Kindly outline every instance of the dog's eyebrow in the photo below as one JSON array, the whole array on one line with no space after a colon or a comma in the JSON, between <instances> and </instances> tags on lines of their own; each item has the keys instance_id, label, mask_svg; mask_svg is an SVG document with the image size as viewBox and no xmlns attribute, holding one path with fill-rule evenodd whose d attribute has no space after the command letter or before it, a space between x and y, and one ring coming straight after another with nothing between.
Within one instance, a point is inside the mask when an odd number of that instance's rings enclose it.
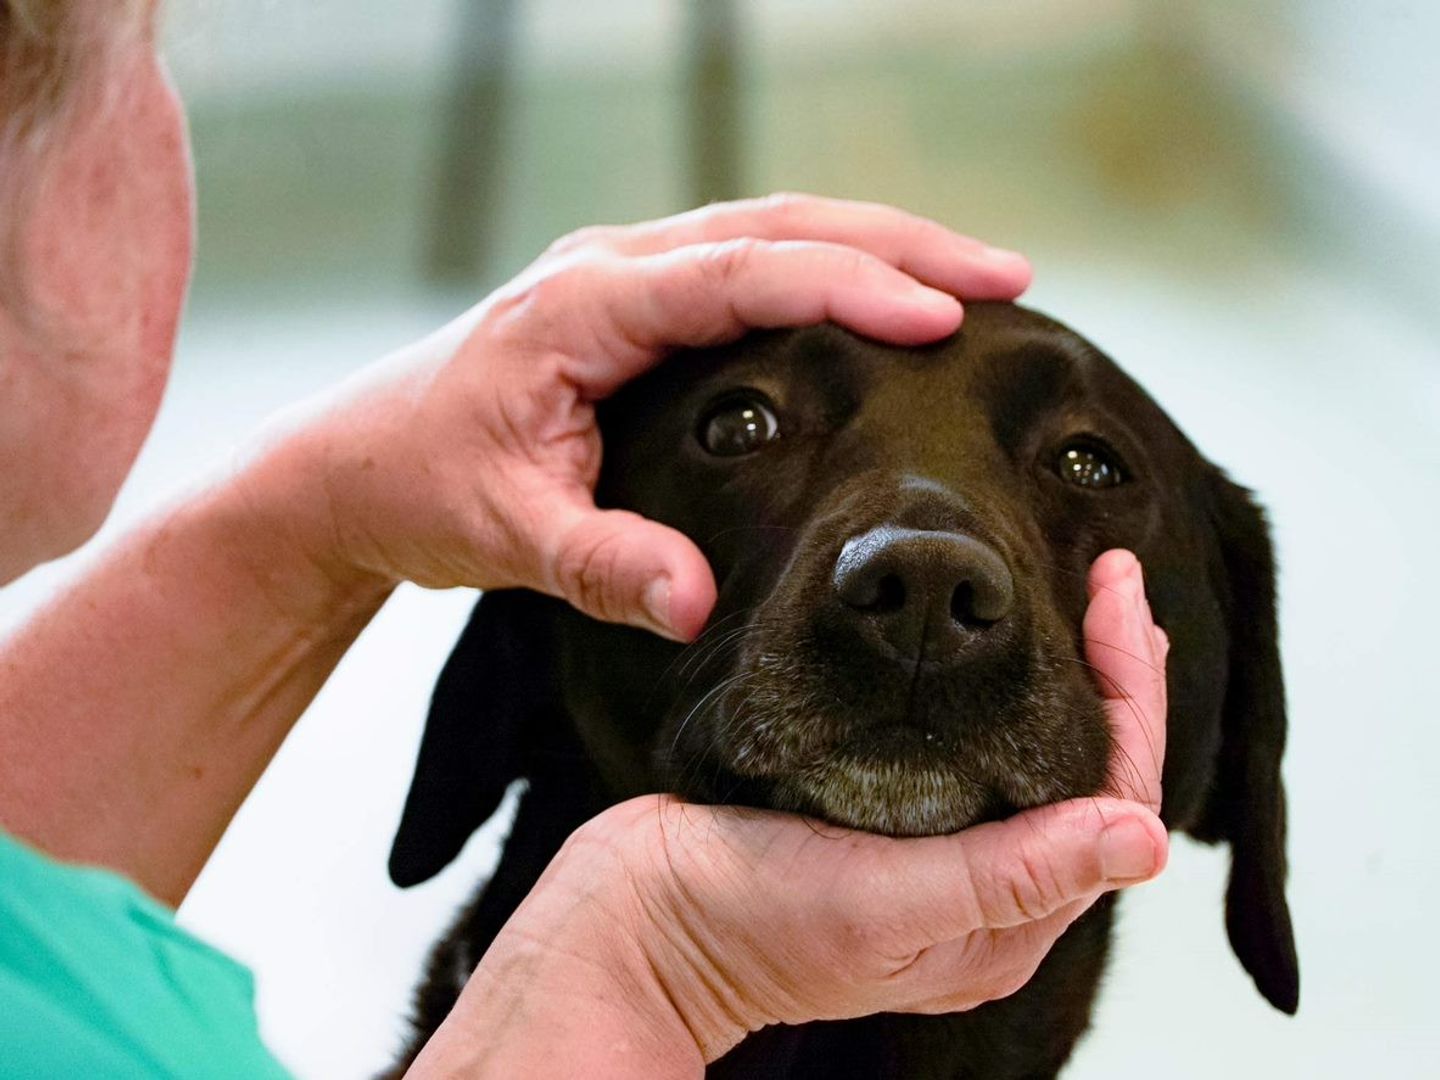
<instances>
[{"instance_id":1,"label":"dog's eyebrow","mask_svg":"<svg viewBox=\"0 0 1440 1080\"><path fill-rule=\"evenodd\" d=\"M1059 407L1074 396L1076 385L1076 368L1086 360L1082 352L1066 346L1063 341L1028 343L995 356L977 387L978 393L990 404L987 410L995 436L1000 445L1008 449L1017 446L1038 417Z\"/></svg>"}]
</instances>

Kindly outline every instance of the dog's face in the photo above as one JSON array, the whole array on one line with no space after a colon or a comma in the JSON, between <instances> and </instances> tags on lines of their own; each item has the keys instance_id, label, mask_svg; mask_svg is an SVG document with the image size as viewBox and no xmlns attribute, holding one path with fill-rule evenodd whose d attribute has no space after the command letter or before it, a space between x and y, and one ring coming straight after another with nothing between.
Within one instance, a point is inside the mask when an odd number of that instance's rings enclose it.
<instances>
[{"instance_id":1,"label":"dog's face","mask_svg":"<svg viewBox=\"0 0 1440 1080\"><path fill-rule=\"evenodd\" d=\"M946 833L1026 807L1102 791L1112 744L1080 636L1088 565L1105 549L1125 546L1141 556L1154 615L1172 639L1164 814L1169 825L1236 846L1229 910L1232 941L1268 998L1293 1010L1296 974L1283 893L1283 805L1278 772L1285 723L1275 646L1273 572L1263 523L1247 497L1200 456L1156 404L1099 351L1063 326L1011 304L973 304L960 334L930 349L890 349L828 327L755 336L734 346L675 358L603 406L607 460L597 498L676 527L699 543L715 570L720 598L706 635L686 650L522 594L487 598L469 632L472 648L511 651L507 670L530 666L521 686L484 689L512 695L512 711L547 708L566 712L615 797L664 788L695 798L803 811L843 825L898 835ZM424 866L449 860L453 825L438 848L420 836L428 805L447 798L426 773L425 749L395 854L409 845ZM534 767L535 755L518 750L498 759L490 747L470 784L490 787ZM452 775L465 756L434 725L426 746ZM480 702L471 695L466 723L477 731ZM468 817L486 808L467 790ZM436 706L457 699L441 682Z\"/></svg>"},{"instance_id":2,"label":"dog's face","mask_svg":"<svg viewBox=\"0 0 1440 1080\"><path fill-rule=\"evenodd\" d=\"M900 350L864 342L832 328L770 336L711 354L679 360L610 404L606 412L608 466L600 497L674 526L698 541L716 571L720 599L707 637L658 679L627 633L564 633L567 704L602 761L618 763L617 787L643 782L713 799L757 801L861 828L901 835L949 832L1020 808L1096 792L1104 783L1111 742L1079 639L1088 564L1113 545L1168 555L1177 654L1223 659L1225 633L1212 588L1190 569L1206 561L1209 522L1192 511L1194 493L1206 484L1206 465L1148 398L1098 352L1053 323L1009 305L976 305L962 334L936 349ZM1184 795L1191 814L1218 745L1220 695L1212 693L1196 723L1175 734L1176 760L1202 763ZM616 670L654 697L625 704L660 721L627 747L617 747L612 694L594 692ZM1200 681L1219 686L1224 672L1212 665Z\"/></svg>"}]
</instances>

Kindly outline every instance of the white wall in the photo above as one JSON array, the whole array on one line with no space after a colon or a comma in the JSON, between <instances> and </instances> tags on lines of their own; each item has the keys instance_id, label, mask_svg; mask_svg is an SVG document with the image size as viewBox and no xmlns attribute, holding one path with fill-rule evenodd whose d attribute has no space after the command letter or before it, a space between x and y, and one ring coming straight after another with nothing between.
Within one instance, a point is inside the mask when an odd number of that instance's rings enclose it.
<instances>
[{"instance_id":1,"label":"white wall","mask_svg":"<svg viewBox=\"0 0 1440 1080\"><path fill-rule=\"evenodd\" d=\"M1267 116L1285 166L1280 172L1302 212L1295 222L1375 274L1420 316L1440 327L1440 293L1433 284L1440 272L1440 5L1424 0L1387 0L1364 4L1348 0L1188 0L1182 5L1155 0L1162 10L1182 13L1179 25L1195 51Z\"/></svg>"}]
</instances>

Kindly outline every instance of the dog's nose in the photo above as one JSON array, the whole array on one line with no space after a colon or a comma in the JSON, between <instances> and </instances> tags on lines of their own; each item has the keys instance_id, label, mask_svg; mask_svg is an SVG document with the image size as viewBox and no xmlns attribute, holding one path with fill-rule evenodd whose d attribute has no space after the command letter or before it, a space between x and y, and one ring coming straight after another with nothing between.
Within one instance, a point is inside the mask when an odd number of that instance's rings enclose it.
<instances>
[{"instance_id":1,"label":"dog's nose","mask_svg":"<svg viewBox=\"0 0 1440 1080\"><path fill-rule=\"evenodd\" d=\"M903 659L951 660L980 632L1007 616L1014 603L1014 580L1002 557L988 545L965 534L881 526L847 540L835 564L832 581L838 597L857 618L866 621Z\"/></svg>"}]
</instances>

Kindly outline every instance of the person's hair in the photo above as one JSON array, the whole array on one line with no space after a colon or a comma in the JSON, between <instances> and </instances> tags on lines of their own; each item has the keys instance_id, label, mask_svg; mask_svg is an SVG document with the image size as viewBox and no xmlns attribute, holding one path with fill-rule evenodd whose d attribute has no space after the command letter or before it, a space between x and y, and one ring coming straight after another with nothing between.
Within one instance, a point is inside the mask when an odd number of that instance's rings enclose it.
<instances>
[{"instance_id":1,"label":"person's hair","mask_svg":"<svg viewBox=\"0 0 1440 1080\"><path fill-rule=\"evenodd\" d=\"M117 45L149 32L149 16L155 0L0 0L0 306L24 315L24 278L16 245L31 196L43 181L49 153L68 118L71 105L88 86L102 85Z\"/></svg>"}]
</instances>

